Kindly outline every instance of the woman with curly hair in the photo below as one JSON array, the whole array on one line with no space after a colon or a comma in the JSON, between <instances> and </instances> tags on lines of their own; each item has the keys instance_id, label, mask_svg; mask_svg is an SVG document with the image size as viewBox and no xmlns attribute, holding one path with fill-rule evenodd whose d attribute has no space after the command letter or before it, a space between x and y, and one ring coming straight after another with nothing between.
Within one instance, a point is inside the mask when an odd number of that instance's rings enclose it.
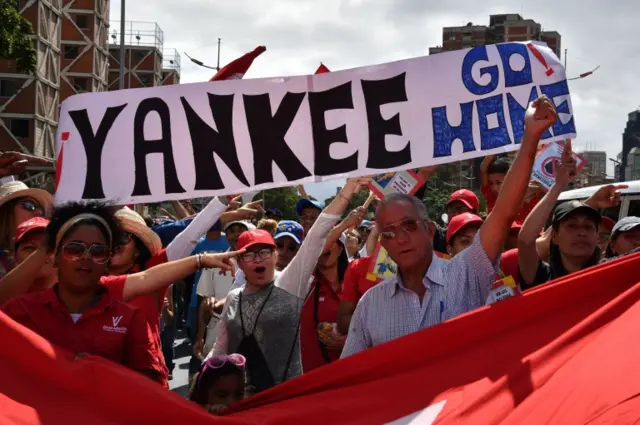
<instances>
[{"instance_id":1,"label":"woman with curly hair","mask_svg":"<svg viewBox=\"0 0 640 425\"><path fill-rule=\"evenodd\" d=\"M151 289L168 284L205 267L230 270L229 259L238 253L208 254L189 257L138 273L122 276L106 277L110 260L123 238L121 228L112 208L97 203L83 204L72 203L58 207L46 229L45 246L57 269L58 281L53 287L14 298L1 307L2 311L16 321L38 333L51 342L75 354L87 353L104 357L141 372L163 383L163 365L156 349L153 336L142 312L135 307L125 304L119 295L113 293L111 283L119 279L125 284Z\"/></svg>"}]
</instances>

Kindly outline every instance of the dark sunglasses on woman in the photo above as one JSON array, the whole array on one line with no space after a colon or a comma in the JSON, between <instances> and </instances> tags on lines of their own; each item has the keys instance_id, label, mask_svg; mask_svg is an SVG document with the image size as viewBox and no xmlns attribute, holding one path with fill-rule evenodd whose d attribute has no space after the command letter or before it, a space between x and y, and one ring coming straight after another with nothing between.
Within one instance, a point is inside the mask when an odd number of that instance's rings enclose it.
<instances>
[{"instance_id":1,"label":"dark sunglasses on woman","mask_svg":"<svg viewBox=\"0 0 640 425\"><path fill-rule=\"evenodd\" d=\"M42 209L39 204L32 200L23 200L20 204L22 208L26 211L30 212L41 211L42 213Z\"/></svg>"},{"instance_id":2,"label":"dark sunglasses on woman","mask_svg":"<svg viewBox=\"0 0 640 425\"><path fill-rule=\"evenodd\" d=\"M64 258L70 261L77 261L84 257L89 257L95 264L105 264L109 259L111 255L110 249L106 245L100 244L92 244L89 246L82 242L71 242L62 246L62 251Z\"/></svg>"}]
</instances>

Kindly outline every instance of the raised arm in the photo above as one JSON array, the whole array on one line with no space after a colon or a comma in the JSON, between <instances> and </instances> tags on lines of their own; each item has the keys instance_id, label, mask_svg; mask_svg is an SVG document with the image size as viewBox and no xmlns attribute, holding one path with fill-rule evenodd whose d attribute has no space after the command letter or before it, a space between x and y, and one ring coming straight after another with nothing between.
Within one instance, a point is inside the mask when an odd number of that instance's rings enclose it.
<instances>
[{"instance_id":1,"label":"raised arm","mask_svg":"<svg viewBox=\"0 0 640 425\"><path fill-rule=\"evenodd\" d=\"M479 232L482 246L491 262L495 263L501 253L506 240L511 222L516 217L529 183L538 144L542 135L557 120L557 113L551 101L544 96L531 103L525 115L525 134L516 158L504 180L494 208L485 221Z\"/></svg>"},{"instance_id":2,"label":"raised arm","mask_svg":"<svg viewBox=\"0 0 640 425\"><path fill-rule=\"evenodd\" d=\"M188 226L169 243L166 249L167 257L169 261L173 261L184 258L190 255L198 241L218 220L227 208L228 200L224 197L216 197L198 214Z\"/></svg>"},{"instance_id":3,"label":"raised arm","mask_svg":"<svg viewBox=\"0 0 640 425\"><path fill-rule=\"evenodd\" d=\"M27 293L32 286L36 281L41 269L50 258L48 254L42 248L34 252L24 261L13 269L0 280L0 305L17 296Z\"/></svg>"},{"instance_id":4,"label":"raised arm","mask_svg":"<svg viewBox=\"0 0 640 425\"><path fill-rule=\"evenodd\" d=\"M541 232L544 228L545 223L551 214L557 201L559 196L571 181L575 175L576 165L572 155L571 144L569 140L565 146L562 157L562 161L558 164L556 174L556 179L552 187L537 205L533 209L526 219L520 231L518 238L518 259L521 278L526 284L531 285L535 279L541 260L537 247L537 241Z\"/></svg>"},{"instance_id":5,"label":"raised arm","mask_svg":"<svg viewBox=\"0 0 640 425\"><path fill-rule=\"evenodd\" d=\"M486 187L490 186L489 185L489 181L488 172L489 168L491 165L495 160L497 156L498 155L488 155L482 161L480 170L481 172L481 186Z\"/></svg>"},{"instance_id":6,"label":"raised arm","mask_svg":"<svg viewBox=\"0 0 640 425\"><path fill-rule=\"evenodd\" d=\"M165 263L152 267L142 272L128 275L126 279L123 291L123 299L127 301L140 296L152 293L166 287L177 281L181 280L197 271L201 268L218 268L227 271L233 271L233 266L230 260L245 251L230 251L223 253L211 253L195 255L178 260Z\"/></svg>"},{"instance_id":7,"label":"raised arm","mask_svg":"<svg viewBox=\"0 0 640 425\"><path fill-rule=\"evenodd\" d=\"M309 232L298 252L291 262L282 272L280 276L276 281L276 285L301 299L306 297L311 283L310 278L316 266L317 261L325 245L326 240L331 230L349 204L354 194L369 183L370 178L355 178L349 179L338 195L322 212Z\"/></svg>"}]
</instances>

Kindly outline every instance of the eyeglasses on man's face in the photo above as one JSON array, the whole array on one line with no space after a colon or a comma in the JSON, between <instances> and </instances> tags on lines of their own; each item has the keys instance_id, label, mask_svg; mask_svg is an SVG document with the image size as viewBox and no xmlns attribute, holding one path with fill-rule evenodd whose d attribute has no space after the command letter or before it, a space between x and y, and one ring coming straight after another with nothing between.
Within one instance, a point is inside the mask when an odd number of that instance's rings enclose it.
<instances>
[{"instance_id":1,"label":"eyeglasses on man's face","mask_svg":"<svg viewBox=\"0 0 640 425\"><path fill-rule=\"evenodd\" d=\"M265 248L258 251L252 251L243 253L240 257L241 261L248 263L256 261L258 259L266 260L271 258L273 254L273 249L269 248Z\"/></svg>"},{"instance_id":2,"label":"eyeglasses on man's face","mask_svg":"<svg viewBox=\"0 0 640 425\"><path fill-rule=\"evenodd\" d=\"M409 234L417 231L420 221L413 219L408 219L402 221L399 223L387 226L384 227L379 235L385 240L392 240L396 238L399 234L403 233L408 235Z\"/></svg>"}]
</instances>

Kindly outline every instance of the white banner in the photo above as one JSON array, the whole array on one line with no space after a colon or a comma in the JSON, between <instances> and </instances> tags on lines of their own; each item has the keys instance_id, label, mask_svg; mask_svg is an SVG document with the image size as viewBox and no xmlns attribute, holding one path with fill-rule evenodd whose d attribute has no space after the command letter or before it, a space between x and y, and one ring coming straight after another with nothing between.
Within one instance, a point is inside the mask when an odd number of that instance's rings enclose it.
<instances>
[{"instance_id":1,"label":"white banner","mask_svg":"<svg viewBox=\"0 0 640 425\"><path fill-rule=\"evenodd\" d=\"M523 134L523 115L529 102L545 93L558 108L559 119L543 138L545 142L574 138L576 133L567 81L560 61L547 46L537 43L506 43L366 67L307 76L200 83L77 95L66 100L61 107L57 150L63 157L62 172L56 195L56 202L96 199L128 204L213 196L355 176L376 174L462 160L517 149Z\"/></svg>"}]
</instances>

